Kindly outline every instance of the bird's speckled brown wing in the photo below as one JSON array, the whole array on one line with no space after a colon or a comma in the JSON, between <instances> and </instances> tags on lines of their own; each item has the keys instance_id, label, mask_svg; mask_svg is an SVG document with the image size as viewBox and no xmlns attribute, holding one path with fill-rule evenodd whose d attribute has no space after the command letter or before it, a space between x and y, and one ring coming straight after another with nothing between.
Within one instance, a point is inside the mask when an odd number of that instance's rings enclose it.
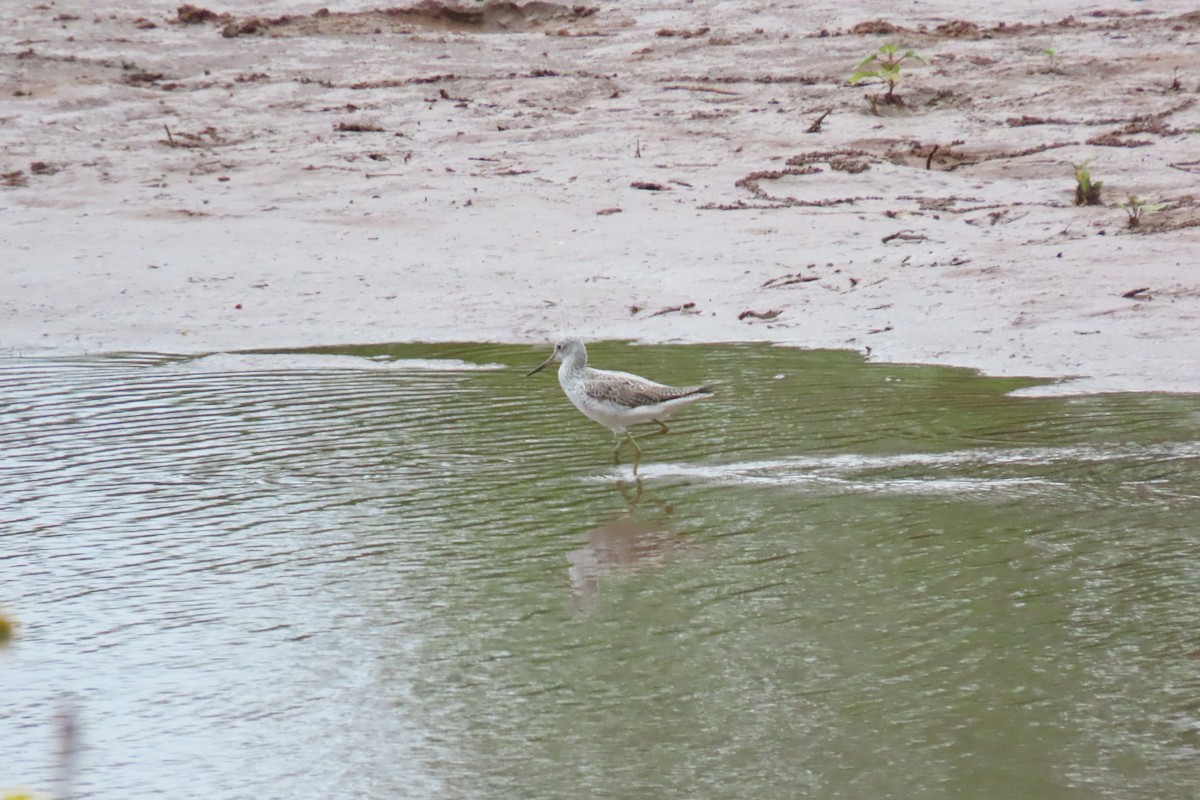
<instances>
[{"instance_id":1,"label":"bird's speckled brown wing","mask_svg":"<svg viewBox=\"0 0 1200 800\"><path fill-rule=\"evenodd\" d=\"M631 374L600 371L594 371L587 381L585 390L587 395L594 400L629 408L653 405L694 395L710 394L712 390L705 386L673 387L655 383Z\"/></svg>"}]
</instances>

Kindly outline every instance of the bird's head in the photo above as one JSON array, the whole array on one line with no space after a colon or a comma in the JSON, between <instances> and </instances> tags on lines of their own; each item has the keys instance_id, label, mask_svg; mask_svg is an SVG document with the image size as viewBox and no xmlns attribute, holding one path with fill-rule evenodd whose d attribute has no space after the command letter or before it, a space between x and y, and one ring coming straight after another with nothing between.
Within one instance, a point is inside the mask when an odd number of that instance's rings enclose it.
<instances>
[{"instance_id":1,"label":"bird's head","mask_svg":"<svg viewBox=\"0 0 1200 800\"><path fill-rule=\"evenodd\" d=\"M528 373L527 377L539 372L554 361L571 362L586 364L587 353L584 343L576 338L567 338L556 343L554 350L546 360Z\"/></svg>"}]
</instances>

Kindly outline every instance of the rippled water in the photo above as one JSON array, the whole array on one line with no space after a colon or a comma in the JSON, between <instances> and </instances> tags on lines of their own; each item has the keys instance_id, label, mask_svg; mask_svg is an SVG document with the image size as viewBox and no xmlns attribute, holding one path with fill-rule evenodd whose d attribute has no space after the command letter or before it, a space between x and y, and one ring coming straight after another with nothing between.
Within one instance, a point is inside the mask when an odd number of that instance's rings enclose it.
<instances>
[{"instance_id":1,"label":"rippled water","mask_svg":"<svg viewBox=\"0 0 1200 800\"><path fill-rule=\"evenodd\" d=\"M56 711L74 708L82 733L76 791L93 798L495 797L820 798L1195 798L1200 783L1200 397L1131 395L1065 399L1005 397L1025 383L939 368L865 365L852 356L752 346L715 348L593 346L594 362L675 382L716 381L720 394L678 416L672 435L648 441L640 486L610 464L610 436L570 408L550 375L521 376L545 356L540 349L468 345L359 348L303 353L0 359L0 606L22 623L16 644L0 654L0 787L54 788Z\"/></svg>"}]
</instances>

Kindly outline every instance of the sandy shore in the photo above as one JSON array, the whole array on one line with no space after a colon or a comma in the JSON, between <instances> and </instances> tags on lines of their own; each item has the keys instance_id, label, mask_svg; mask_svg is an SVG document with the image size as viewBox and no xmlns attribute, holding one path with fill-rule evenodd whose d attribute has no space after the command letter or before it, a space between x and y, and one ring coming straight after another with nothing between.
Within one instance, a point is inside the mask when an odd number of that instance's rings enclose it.
<instances>
[{"instance_id":1,"label":"sandy shore","mask_svg":"<svg viewBox=\"0 0 1200 800\"><path fill-rule=\"evenodd\" d=\"M1007 375L1077 377L1060 391L1200 391L1200 16L1191 2L1023 5L1012 14L962 17L957 2L917 2L895 17L892 3L685 2L489 5L484 15L448 15L431 2L418 13L370 12L372 4L253 3L209 7L217 16L178 14L176 2L60 1L4 9L0 38L0 342L3 353L142 351L180 352L393 341L546 341L562 334L659 342L767 341L804 347L853 348L877 360L955 364ZM847 85L857 61L886 41L917 49L930 63L903 67L902 108L884 104L879 82ZM1073 164L1086 160L1103 187L1100 205L1075 206ZM1131 195L1157 205L1134 230L1117 202Z\"/></svg>"}]
</instances>

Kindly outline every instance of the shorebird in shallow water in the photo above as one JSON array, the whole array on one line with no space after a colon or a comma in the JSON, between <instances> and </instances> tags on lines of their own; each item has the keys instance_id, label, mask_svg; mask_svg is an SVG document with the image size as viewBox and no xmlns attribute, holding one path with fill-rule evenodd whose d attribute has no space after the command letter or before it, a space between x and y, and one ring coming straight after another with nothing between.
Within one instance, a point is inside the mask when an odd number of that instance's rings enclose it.
<instances>
[{"instance_id":1,"label":"shorebird in shallow water","mask_svg":"<svg viewBox=\"0 0 1200 800\"><path fill-rule=\"evenodd\" d=\"M558 372L559 381L567 397L577 409L621 438L614 452L614 463L619 463L620 450L628 442L635 449L634 472L635 476L642 452L635 439L666 434L669 430L664 420L680 409L711 394L712 390L706 386L673 387L657 383L629 373L595 369L587 366L587 351L582 340L572 338L558 342L549 358L526 375L536 374L557 359L561 362ZM630 426L651 422L659 426L658 430L635 437L629 431Z\"/></svg>"}]
</instances>

